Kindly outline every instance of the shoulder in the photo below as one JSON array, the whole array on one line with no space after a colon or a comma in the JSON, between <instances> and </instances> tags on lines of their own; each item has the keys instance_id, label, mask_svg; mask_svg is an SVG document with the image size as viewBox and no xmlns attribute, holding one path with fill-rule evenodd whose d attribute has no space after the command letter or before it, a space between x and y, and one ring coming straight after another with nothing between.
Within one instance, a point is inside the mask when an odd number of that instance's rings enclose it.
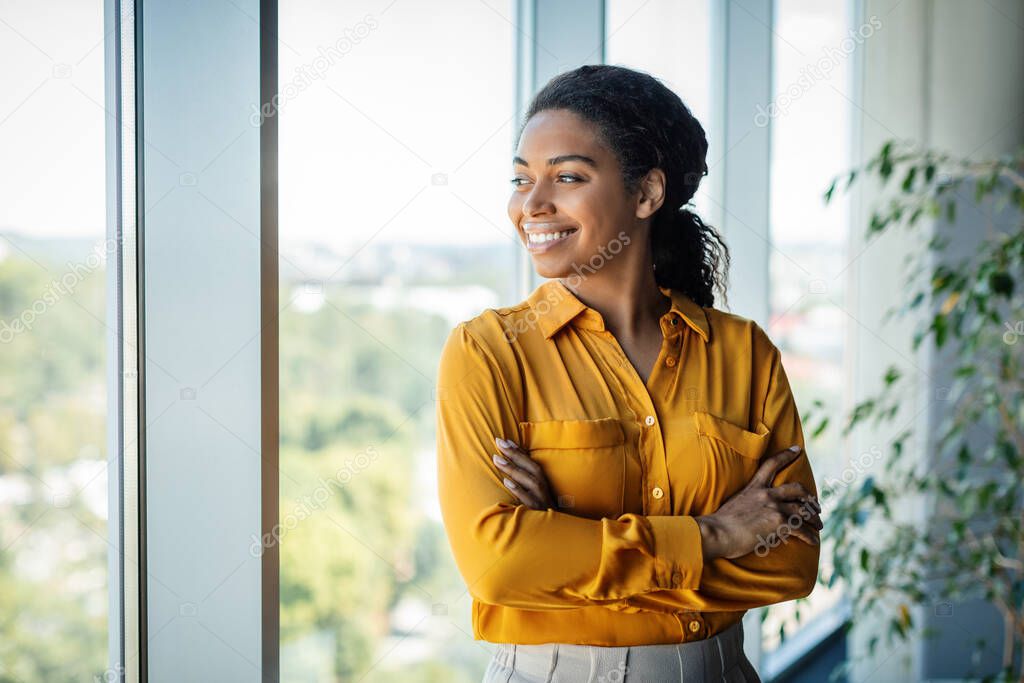
<instances>
[{"instance_id":1,"label":"shoulder","mask_svg":"<svg viewBox=\"0 0 1024 683\"><path fill-rule=\"evenodd\" d=\"M449 333L442 352L442 362L458 357L464 360L474 358L481 362L487 362L501 368L514 361L515 355L512 347L517 338L516 331L528 315L530 308L527 300L513 305L485 309L475 316L458 322Z\"/></svg>"},{"instance_id":2,"label":"shoulder","mask_svg":"<svg viewBox=\"0 0 1024 683\"><path fill-rule=\"evenodd\" d=\"M451 335L474 342L497 357L507 353L525 329L537 327L536 321L537 313L531 303L531 298L536 298L536 293L530 297L512 305L487 308L474 316L459 322L452 331Z\"/></svg>"},{"instance_id":3,"label":"shoulder","mask_svg":"<svg viewBox=\"0 0 1024 683\"><path fill-rule=\"evenodd\" d=\"M755 320L733 313L712 307L703 307L710 327L712 340L717 344L735 349L746 347L756 354L773 354L779 351L765 330Z\"/></svg>"}]
</instances>

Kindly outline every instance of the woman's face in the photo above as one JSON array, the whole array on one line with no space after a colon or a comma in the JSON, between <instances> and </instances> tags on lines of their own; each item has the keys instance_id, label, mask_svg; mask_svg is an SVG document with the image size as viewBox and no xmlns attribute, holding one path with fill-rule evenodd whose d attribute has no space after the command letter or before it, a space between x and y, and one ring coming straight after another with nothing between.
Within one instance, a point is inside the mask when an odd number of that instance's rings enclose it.
<instances>
[{"instance_id":1,"label":"woman's face","mask_svg":"<svg viewBox=\"0 0 1024 683\"><path fill-rule=\"evenodd\" d=\"M575 273L585 276L614 260L626 244L638 236L633 232L639 215L637 199L626 194L618 161L604 145L595 126L572 112L560 109L542 111L530 119L523 131L513 162L513 189L508 205L508 214L522 241L530 253L537 273L546 278L567 277ZM650 215L642 209L639 214Z\"/></svg>"}]
</instances>

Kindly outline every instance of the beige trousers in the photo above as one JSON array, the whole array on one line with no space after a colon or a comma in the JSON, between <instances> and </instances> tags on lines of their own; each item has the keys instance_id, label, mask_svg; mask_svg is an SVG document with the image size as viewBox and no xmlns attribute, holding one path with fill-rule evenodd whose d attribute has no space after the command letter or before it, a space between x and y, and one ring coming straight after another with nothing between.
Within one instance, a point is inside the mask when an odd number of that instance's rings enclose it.
<instances>
[{"instance_id":1,"label":"beige trousers","mask_svg":"<svg viewBox=\"0 0 1024 683\"><path fill-rule=\"evenodd\" d=\"M743 651L743 623L737 623L716 636L690 643L611 647L555 643L523 645L499 642L481 683L693 683L711 681L730 683L760 683L760 679Z\"/></svg>"}]
</instances>

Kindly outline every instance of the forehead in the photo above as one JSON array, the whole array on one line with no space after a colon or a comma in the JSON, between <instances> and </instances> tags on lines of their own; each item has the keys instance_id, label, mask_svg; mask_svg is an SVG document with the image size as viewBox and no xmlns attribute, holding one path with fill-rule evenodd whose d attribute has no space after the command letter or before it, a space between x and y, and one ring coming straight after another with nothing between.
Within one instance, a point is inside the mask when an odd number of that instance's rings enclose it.
<instances>
[{"instance_id":1,"label":"forehead","mask_svg":"<svg viewBox=\"0 0 1024 683\"><path fill-rule=\"evenodd\" d=\"M599 135L597 127L590 122L567 110L545 110L533 116L524 128L517 149L517 155L532 163L535 159L543 159L562 154L583 154L596 159L608 154Z\"/></svg>"}]
</instances>

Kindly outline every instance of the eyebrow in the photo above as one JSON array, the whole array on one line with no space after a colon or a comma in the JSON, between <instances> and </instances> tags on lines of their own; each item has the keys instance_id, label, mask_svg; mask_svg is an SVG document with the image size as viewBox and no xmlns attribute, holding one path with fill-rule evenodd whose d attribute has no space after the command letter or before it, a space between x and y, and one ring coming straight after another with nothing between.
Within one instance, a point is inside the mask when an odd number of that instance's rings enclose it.
<instances>
[{"instance_id":1,"label":"eyebrow","mask_svg":"<svg viewBox=\"0 0 1024 683\"><path fill-rule=\"evenodd\" d=\"M550 158L546 161L548 166L553 166L568 161L579 161L588 164L597 169L597 164L592 158L579 154L567 154ZM529 167L528 163L519 156L513 156L513 163Z\"/></svg>"}]
</instances>

